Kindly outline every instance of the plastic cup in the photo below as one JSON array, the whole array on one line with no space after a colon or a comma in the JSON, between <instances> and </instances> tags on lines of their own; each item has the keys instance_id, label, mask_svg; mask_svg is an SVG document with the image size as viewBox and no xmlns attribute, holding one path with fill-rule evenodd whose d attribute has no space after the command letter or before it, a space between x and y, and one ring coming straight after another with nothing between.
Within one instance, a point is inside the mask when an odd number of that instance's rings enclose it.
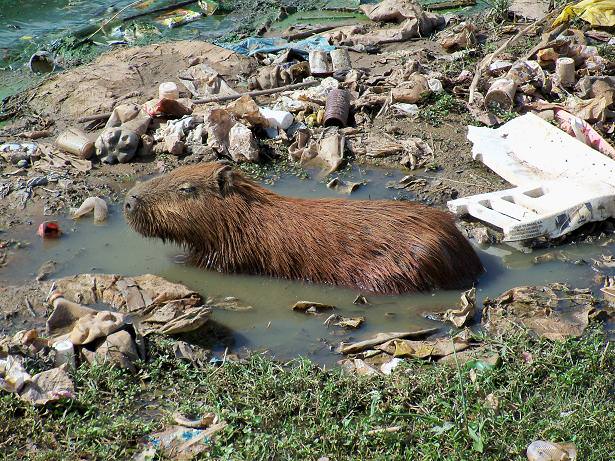
<instances>
[{"instance_id":1,"label":"plastic cup","mask_svg":"<svg viewBox=\"0 0 615 461\"><path fill-rule=\"evenodd\" d=\"M95 143L90 140L85 132L78 128L73 127L66 130L59 135L55 143L57 147L67 152L74 154L83 159L89 159L95 154Z\"/></svg>"}]
</instances>

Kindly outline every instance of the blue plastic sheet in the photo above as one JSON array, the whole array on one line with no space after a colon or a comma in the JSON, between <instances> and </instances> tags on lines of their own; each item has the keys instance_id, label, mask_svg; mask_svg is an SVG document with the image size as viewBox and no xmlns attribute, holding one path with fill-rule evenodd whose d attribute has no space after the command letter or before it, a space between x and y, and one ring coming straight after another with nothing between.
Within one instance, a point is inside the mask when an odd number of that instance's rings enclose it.
<instances>
[{"instance_id":1,"label":"blue plastic sheet","mask_svg":"<svg viewBox=\"0 0 615 461\"><path fill-rule=\"evenodd\" d=\"M302 40L294 42L289 42L285 39L279 38L250 37L236 43L220 43L219 45L240 54L248 56L253 56L254 54L261 53L265 54L274 53L287 49L291 49L295 52L305 56L312 50L331 51L335 49L324 37L312 37Z\"/></svg>"}]
</instances>

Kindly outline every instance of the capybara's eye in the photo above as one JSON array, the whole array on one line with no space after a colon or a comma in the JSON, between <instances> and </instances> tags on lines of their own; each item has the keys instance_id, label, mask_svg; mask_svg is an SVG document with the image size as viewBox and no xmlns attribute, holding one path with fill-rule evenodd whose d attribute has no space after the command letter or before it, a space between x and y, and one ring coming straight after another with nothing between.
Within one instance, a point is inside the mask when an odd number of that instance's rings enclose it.
<instances>
[{"instance_id":1,"label":"capybara's eye","mask_svg":"<svg viewBox=\"0 0 615 461\"><path fill-rule=\"evenodd\" d=\"M188 183L184 183L179 187L179 191L187 194L194 193L196 189L195 186L192 185Z\"/></svg>"}]
</instances>

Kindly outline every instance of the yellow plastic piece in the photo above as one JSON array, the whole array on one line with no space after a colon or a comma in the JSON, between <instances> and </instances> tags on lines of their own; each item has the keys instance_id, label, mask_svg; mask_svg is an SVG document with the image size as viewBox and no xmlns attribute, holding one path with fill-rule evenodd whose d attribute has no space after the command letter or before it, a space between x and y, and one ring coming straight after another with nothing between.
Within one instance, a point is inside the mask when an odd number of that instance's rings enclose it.
<instances>
[{"instance_id":1,"label":"yellow plastic piece","mask_svg":"<svg viewBox=\"0 0 615 461\"><path fill-rule=\"evenodd\" d=\"M579 17L588 22L593 26L611 27L615 26L615 0L584 0L574 5L570 5L566 6L560 15L554 21L553 26L557 26L570 20L575 17Z\"/></svg>"}]
</instances>

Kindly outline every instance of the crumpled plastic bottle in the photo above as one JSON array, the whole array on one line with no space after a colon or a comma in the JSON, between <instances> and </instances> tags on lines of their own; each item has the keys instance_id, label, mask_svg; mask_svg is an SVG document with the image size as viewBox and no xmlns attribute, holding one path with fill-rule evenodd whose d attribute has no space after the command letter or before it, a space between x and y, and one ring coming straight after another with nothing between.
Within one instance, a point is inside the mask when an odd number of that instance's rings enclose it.
<instances>
[{"instance_id":1,"label":"crumpled plastic bottle","mask_svg":"<svg viewBox=\"0 0 615 461\"><path fill-rule=\"evenodd\" d=\"M577 450L575 445L571 443L558 443L540 440L536 440L530 444L527 449L527 455L528 461L576 461L577 457Z\"/></svg>"}]
</instances>

